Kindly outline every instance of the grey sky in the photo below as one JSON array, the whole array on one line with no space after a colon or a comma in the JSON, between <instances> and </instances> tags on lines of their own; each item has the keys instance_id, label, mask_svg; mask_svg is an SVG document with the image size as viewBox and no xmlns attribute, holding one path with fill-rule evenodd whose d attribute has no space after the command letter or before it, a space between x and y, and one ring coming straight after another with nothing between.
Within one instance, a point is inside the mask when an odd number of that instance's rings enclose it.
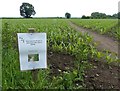
<instances>
[{"instance_id":1,"label":"grey sky","mask_svg":"<svg viewBox=\"0 0 120 91\"><path fill-rule=\"evenodd\" d=\"M23 2L27 2L33 5L35 9L36 13L35 17L54 17L58 16L60 17L64 17L65 13L67 12L71 13L72 17L81 17L83 15L90 15L91 13L96 11L112 15L113 14L118 12L118 4L119 0L1 0L0 3L0 17L21 17L20 14L19 10L20 6Z\"/></svg>"}]
</instances>

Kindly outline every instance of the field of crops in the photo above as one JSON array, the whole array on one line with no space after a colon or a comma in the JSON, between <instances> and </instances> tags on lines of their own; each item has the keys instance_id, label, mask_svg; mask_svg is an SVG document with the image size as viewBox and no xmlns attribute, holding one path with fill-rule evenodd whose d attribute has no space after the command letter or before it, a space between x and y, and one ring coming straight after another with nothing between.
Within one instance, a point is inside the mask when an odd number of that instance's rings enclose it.
<instances>
[{"instance_id":1,"label":"field of crops","mask_svg":"<svg viewBox=\"0 0 120 91\"><path fill-rule=\"evenodd\" d=\"M2 70L3 74L2 79L3 84L3 89L42 89L40 88L47 89L72 89L85 88L84 79L83 79L85 67L90 67L92 66L88 64L88 61L95 60L103 59L109 61L113 61L117 60L113 58L110 58L110 55L106 55L101 53L103 52L98 52L95 47L93 42L92 41L92 37L87 34L82 35L81 33L76 31L67 24L66 20L62 19L3 19L2 24L3 27L2 32L2 40L3 44L2 49L3 47L2 54L2 65L3 69ZM21 33L28 32L28 28L36 28L36 32L46 32L47 34L47 48L48 52L66 54L71 56L74 57L74 67L70 71L69 68L65 68L69 70L65 71L61 71L61 69L57 69L60 71L60 74L56 76L52 75L53 76L50 75L51 71L51 64L48 64L48 68L46 69L41 69L40 68L38 76L39 75L38 81L34 83L32 80L31 73L30 71L21 72L20 70L18 49L17 42L17 33ZM79 84L77 83L75 82L79 82ZM76 21L79 22L79 21L80 20ZM114 21L112 22L117 22L115 21Z\"/></svg>"},{"instance_id":2,"label":"field of crops","mask_svg":"<svg viewBox=\"0 0 120 91\"><path fill-rule=\"evenodd\" d=\"M73 19L70 21L72 21L76 24L85 28L92 29L90 30L96 31L101 34L106 34L117 39L120 39L120 29L118 29L118 20L116 19Z\"/></svg>"}]
</instances>

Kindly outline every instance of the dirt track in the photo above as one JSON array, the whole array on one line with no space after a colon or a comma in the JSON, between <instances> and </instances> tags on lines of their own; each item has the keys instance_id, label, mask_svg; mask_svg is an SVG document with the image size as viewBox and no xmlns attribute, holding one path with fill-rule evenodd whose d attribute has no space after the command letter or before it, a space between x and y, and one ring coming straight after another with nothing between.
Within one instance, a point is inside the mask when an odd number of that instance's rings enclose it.
<instances>
[{"instance_id":1,"label":"dirt track","mask_svg":"<svg viewBox=\"0 0 120 91\"><path fill-rule=\"evenodd\" d=\"M70 21L69 20L69 24L74 28L79 31L83 33L87 33L86 32L91 36L92 36L94 40L97 44L97 48L100 50L104 50L104 49L114 53L118 54L118 42L113 40L113 39L110 38L104 35L101 35L91 31L92 30L86 29L85 29L77 25Z\"/></svg>"},{"instance_id":2,"label":"dirt track","mask_svg":"<svg viewBox=\"0 0 120 91\"><path fill-rule=\"evenodd\" d=\"M119 77L120 73L119 75L120 71L120 67L116 66L111 64L111 65L104 63L106 62L98 61L97 62L93 61L89 62L91 61L88 62L94 66L94 68L86 70L85 72L85 76L84 80L86 87L86 88L91 89L120 89L120 79ZM69 21L69 24L78 31L83 32L81 33L86 33L86 32L91 36L92 36L95 42L98 43L97 48L97 49L102 51L102 50L106 49L104 50L109 50L110 52L118 54L118 42L109 37L106 37L108 36L98 34L88 29L85 29Z\"/></svg>"}]
</instances>

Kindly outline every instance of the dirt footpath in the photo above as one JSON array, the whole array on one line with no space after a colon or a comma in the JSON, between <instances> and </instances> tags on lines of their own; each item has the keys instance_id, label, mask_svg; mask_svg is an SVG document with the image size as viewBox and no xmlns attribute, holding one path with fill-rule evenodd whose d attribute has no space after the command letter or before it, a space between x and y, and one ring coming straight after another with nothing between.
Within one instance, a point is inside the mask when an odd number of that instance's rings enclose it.
<instances>
[{"instance_id":1,"label":"dirt footpath","mask_svg":"<svg viewBox=\"0 0 120 91\"><path fill-rule=\"evenodd\" d=\"M112 64L111 65L101 61L90 61L88 62L94 66L92 69L88 69L85 71L85 75L84 80L86 87L84 88L91 89L120 89L120 67L116 66ZM68 21L70 25L71 26L77 30L78 31L83 32L81 33L86 33L86 32L91 36L93 37L95 43L96 42L98 44L97 47L97 49L101 51L105 49L105 50L109 50L110 52L118 54L118 42L109 37L106 37L108 36L98 34L88 29L85 29L69 21Z\"/></svg>"},{"instance_id":2,"label":"dirt footpath","mask_svg":"<svg viewBox=\"0 0 120 91\"><path fill-rule=\"evenodd\" d=\"M69 21L69 24L74 28L79 31L83 33L87 33L86 32L91 36L92 36L94 40L97 44L97 48L100 50L105 50L103 49L108 50L111 52L118 54L118 42L104 35L101 35L91 31L92 30L81 28L83 27L78 26L72 22Z\"/></svg>"}]
</instances>

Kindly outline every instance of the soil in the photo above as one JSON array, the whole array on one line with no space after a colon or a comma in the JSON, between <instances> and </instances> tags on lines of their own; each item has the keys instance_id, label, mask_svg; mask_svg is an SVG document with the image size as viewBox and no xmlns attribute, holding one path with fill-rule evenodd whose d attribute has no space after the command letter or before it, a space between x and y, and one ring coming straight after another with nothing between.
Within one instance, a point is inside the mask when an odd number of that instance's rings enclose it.
<instances>
[{"instance_id":1,"label":"soil","mask_svg":"<svg viewBox=\"0 0 120 91\"><path fill-rule=\"evenodd\" d=\"M92 35L93 39L97 44L97 46L98 50L105 51L103 50L107 50L113 53L118 54L118 41L117 40L113 40L113 39L105 35L101 35L97 33L90 30L91 29L86 29L81 27L77 25L72 22L69 21L70 26L74 28L78 31L79 31L83 33L88 33L91 37Z\"/></svg>"},{"instance_id":2,"label":"soil","mask_svg":"<svg viewBox=\"0 0 120 91\"><path fill-rule=\"evenodd\" d=\"M113 65L108 64L104 62L98 61L88 61L90 62L88 63L93 65L93 68L89 69L86 69L85 72L84 80L85 88L88 89L120 89L120 67ZM50 75L53 76L58 76L61 72L71 70L74 68L74 57L67 54L57 53L52 52L48 52L48 63L50 66L50 71L51 69Z\"/></svg>"},{"instance_id":3,"label":"soil","mask_svg":"<svg viewBox=\"0 0 120 91\"><path fill-rule=\"evenodd\" d=\"M60 53L48 52L48 64L50 64L50 67L51 71L50 75L52 75L56 76L60 74L61 72L69 70L72 70L74 66L74 57L67 54Z\"/></svg>"},{"instance_id":4,"label":"soil","mask_svg":"<svg viewBox=\"0 0 120 91\"><path fill-rule=\"evenodd\" d=\"M100 61L94 62L96 61L92 61L89 63L93 64L93 68L92 69L88 69L85 71L85 75L84 79L86 87L86 88L91 89L120 89L120 67L113 65L109 65L111 64L104 63Z\"/></svg>"}]
</instances>

